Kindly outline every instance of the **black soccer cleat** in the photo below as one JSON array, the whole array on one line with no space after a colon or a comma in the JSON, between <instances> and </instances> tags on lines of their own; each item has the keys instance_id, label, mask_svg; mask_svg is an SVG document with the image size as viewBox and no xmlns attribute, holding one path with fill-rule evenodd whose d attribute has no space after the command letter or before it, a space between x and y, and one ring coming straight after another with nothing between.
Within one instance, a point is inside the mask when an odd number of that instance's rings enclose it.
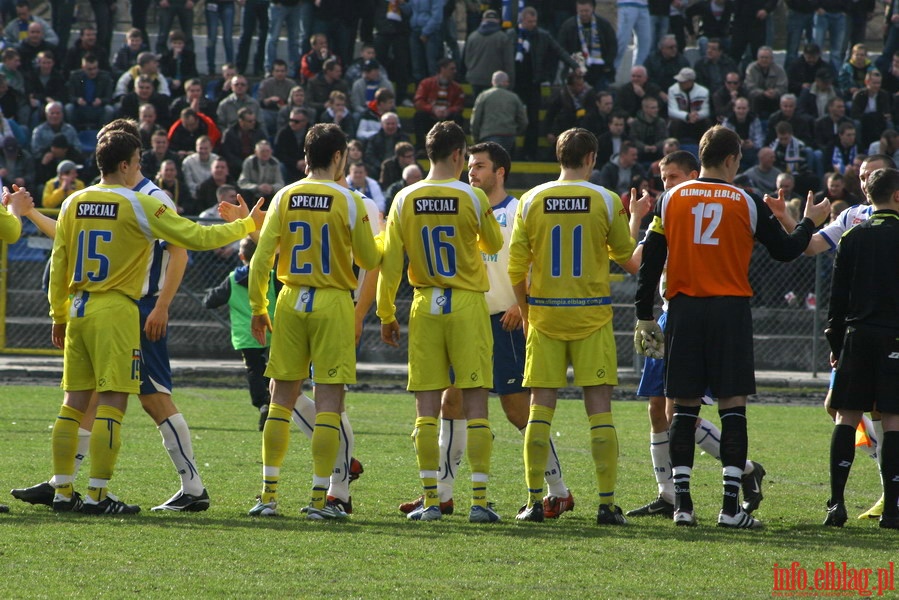
<instances>
[{"instance_id":1,"label":"black soccer cleat","mask_svg":"<svg viewBox=\"0 0 899 600\"><path fill-rule=\"evenodd\" d=\"M82 512L83 502L80 493L74 492L71 498L67 498L60 494L56 494L51 504L52 508L55 512Z\"/></svg>"},{"instance_id":2,"label":"black soccer cleat","mask_svg":"<svg viewBox=\"0 0 899 600\"><path fill-rule=\"evenodd\" d=\"M666 500L661 495L659 497L645 505L627 512L626 517L649 516L659 515L667 517L672 517L674 513L674 505Z\"/></svg>"},{"instance_id":3,"label":"black soccer cleat","mask_svg":"<svg viewBox=\"0 0 899 600\"><path fill-rule=\"evenodd\" d=\"M13 497L19 500L35 505L40 505L53 506L55 494L55 488L48 482L44 482L27 488L12 489L10 493Z\"/></svg>"},{"instance_id":4,"label":"black soccer cleat","mask_svg":"<svg viewBox=\"0 0 899 600\"><path fill-rule=\"evenodd\" d=\"M848 519L847 511L844 502L830 503L829 501L827 511L827 515L823 523L825 526L838 527L843 527Z\"/></svg>"},{"instance_id":5,"label":"black soccer cleat","mask_svg":"<svg viewBox=\"0 0 899 600\"><path fill-rule=\"evenodd\" d=\"M598 525L626 525L627 521L624 516L620 507L616 505L601 504L598 509L596 521Z\"/></svg>"},{"instance_id":6,"label":"black soccer cleat","mask_svg":"<svg viewBox=\"0 0 899 600\"><path fill-rule=\"evenodd\" d=\"M521 507L515 519L519 521L540 522L544 522L543 502L535 502L532 506L528 507L527 505Z\"/></svg>"},{"instance_id":7,"label":"black soccer cleat","mask_svg":"<svg viewBox=\"0 0 899 600\"><path fill-rule=\"evenodd\" d=\"M129 505L108 494L105 499L99 502L84 501L80 511L86 514L97 515L132 514L136 514L140 512L140 507L136 505Z\"/></svg>"},{"instance_id":8,"label":"black soccer cleat","mask_svg":"<svg viewBox=\"0 0 899 600\"><path fill-rule=\"evenodd\" d=\"M750 514L757 509L763 498L762 489L762 481L766 474L765 470L761 464L754 461L750 461L754 467L753 472L742 477L741 485L743 494L743 500L742 507L745 512Z\"/></svg>"},{"instance_id":9,"label":"black soccer cleat","mask_svg":"<svg viewBox=\"0 0 899 600\"><path fill-rule=\"evenodd\" d=\"M879 522L879 527L886 529L899 529L899 517L891 517L881 516Z\"/></svg>"},{"instance_id":10,"label":"black soccer cleat","mask_svg":"<svg viewBox=\"0 0 899 600\"><path fill-rule=\"evenodd\" d=\"M152 511L194 512L199 512L207 510L210 505L210 498L205 487L199 496L188 494L180 490L171 498L163 504L151 508Z\"/></svg>"},{"instance_id":11,"label":"black soccer cleat","mask_svg":"<svg viewBox=\"0 0 899 600\"><path fill-rule=\"evenodd\" d=\"M9 511L9 507L5 505L0 504L0 513L8 513Z\"/></svg>"}]
</instances>

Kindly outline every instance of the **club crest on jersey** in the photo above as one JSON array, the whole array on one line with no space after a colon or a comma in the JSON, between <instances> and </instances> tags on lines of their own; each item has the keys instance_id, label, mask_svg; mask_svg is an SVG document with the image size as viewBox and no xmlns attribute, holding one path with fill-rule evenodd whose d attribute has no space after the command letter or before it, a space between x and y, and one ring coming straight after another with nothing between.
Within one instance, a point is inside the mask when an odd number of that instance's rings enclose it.
<instances>
[{"instance_id":1,"label":"club crest on jersey","mask_svg":"<svg viewBox=\"0 0 899 600\"><path fill-rule=\"evenodd\" d=\"M84 218L117 219L119 205L117 203L97 202L82 202L77 205L76 218Z\"/></svg>"},{"instance_id":2,"label":"club crest on jersey","mask_svg":"<svg viewBox=\"0 0 899 600\"><path fill-rule=\"evenodd\" d=\"M414 214L458 214L458 198L431 198L425 197L415 199L414 206Z\"/></svg>"},{"instance_id":3,"label":"club crest on jersey","mask_svg":"<svg viewBox=\"0 0 899 600\"><path fill-rule=\"evenodd\" d=\"M289 197L289 210L298 210L302 209L320 211L330 211L333 203L333 196L328 195L306 194L294 194Z\"/></svg>"},{"instance_id":4,"label":"club crest on jersey","mask_svg":"<svg viewBox=\"0 0 899 600\"><path fill-rule=\"evenodd\" d=\"M548 197L544 198L544 213L586 213L590 211L590 198L585 196L580 197Z\"/></svg>"}]
</instances>

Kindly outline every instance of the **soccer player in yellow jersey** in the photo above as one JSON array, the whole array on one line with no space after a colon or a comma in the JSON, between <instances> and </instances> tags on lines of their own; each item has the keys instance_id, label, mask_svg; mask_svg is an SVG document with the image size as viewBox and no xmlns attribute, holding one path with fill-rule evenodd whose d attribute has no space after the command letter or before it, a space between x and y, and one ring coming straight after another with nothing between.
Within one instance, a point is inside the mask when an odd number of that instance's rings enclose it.
<instances>
[{"instance_id":1,"label":"soccer player in yellow jersey","mask_svg":"<svg viewBox=\"0 0 899 600\"><path fill-rule=\"evenodd\" d=\"M249 286L253 336L261 343L272 328L267 309L268 280L276 252L280 252L276 276L284 284L276 305L270 355L266 373L273 381L271 402L263 433L263 491L257 503L248 513L252 516L277 516L277 497L280 471L289 443L291 415L303 381L310 376L310 363L315 363L315 427L312 437L313 481L310 505L304 509L308 519L347 519L347 515L336 502L326 502L329 481L338 452L345 385L356 382L355 321L352 293L357 284L352 261L368 271L380 265L381 253L372 233L362 196L336 183L344 174L347 155L347 136L335 124L318 124L306 135L305 148L309 176L279 191L272 199L250 267Z\"/></svg>"},{"instance_id":2,"label":"soccer player in yellow jersey","mask_svg":"<svg viewBox=\"0 0 899 600\"><path fill-rule=\"evenodd\" d=\"M566 385L568 362L573 366L576 385L583 386L585 406L591 428L591 446L600 496L597 524L626 524L614 496L617 473L618 442L611 415L611 393L617 382L617 358L611 323L612 315L609 282L609 258L624 265L630 258L636 244L630 234L626 212L617 194L587 181L596 160L597 140L589 130L577 128L562 132L556 143L556 153L562 170L559 179L529 190L520 201L512 236L509 273L526 326L527 341L524 385L531 388L531 408L525 436L524 458L529 499L516 518L523 521L543 521L543 477L549 449L550 428L559 388Z\"/></svg>"},{"instance_id":3,"label":"soccer player in yellow jersey","mask_svg":"<svg viewBox=\"0 0 899 600\"><path fill-rule=\"evenodd\" d=\"M100 137L96 153L102 183L71 195L61 207L51 259L49 298L53 321L52 342L64 351L64 402L52 433L54 464L55 510L79 510L91 514L123 514L139 512L139 506L125 504L107 492L108 481L112 476L121 441L120 430L128 394L140 392L140 331L137 301L140 297L154 239L164 239L186 248L203 250L215 248L238 239L255 230L262 217L259 203L249 218L216 227L201 227L166 208L159 200L131 190L142 177L140 169L140 139L129 133L115 130ZM94 391L100 396L91 438L91 469L88 493L82 506L71 490L79 426Z\"/></svg>"},{"instance_id":4,"label":"soccer player in yellow jersey","mask_svg":"<svg viewBox=\"0 0 899 600\"><path fill-rule=\"evenodd\" d=\"M396 347L400 331L394 303L406 254L409 259L408 278L414 292L409 321L409 390L415 393L417 416L413 436L424 495L423 504L407 516L412 520L435 521L442 517L437 489L439 457L438 426L442 392L450 385L450 367L455 372L455 386L462 390L468 437L468 457L472 473L473 500L469 520L473 522L498 522L499 516L487 505L486 490L492 451L492 434L487 416L488 389L492 387L492 337L489 312L484 295L489 286L481 252L493 254L503 248L502 234L485 193L457 180L466 164L466 141L462 128L450 121L442 121L433 126L426 138L426 149L431 165L427 178L398 192L388 215L384 257L377 289L377 313L382 323L382 340Z\"/></svg>"}]
</instances>

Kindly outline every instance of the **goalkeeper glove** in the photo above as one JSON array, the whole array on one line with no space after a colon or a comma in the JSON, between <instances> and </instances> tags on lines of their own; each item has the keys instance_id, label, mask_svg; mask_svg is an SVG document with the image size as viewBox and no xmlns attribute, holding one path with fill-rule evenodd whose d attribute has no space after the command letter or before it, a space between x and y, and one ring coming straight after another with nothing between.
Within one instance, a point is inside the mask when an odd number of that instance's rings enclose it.
<instances>
[{"instance_id":1,"label":"goalkeeper glove","mask_svg":"<svg viewBox=\"0 0 899 600\"><path fill-rule=\"evenodd\" d=\"M663 359L665 354L664 341L664 335L658 323L654 320L638 320L635 328L634 343L635 351L640 354L653 359Z\"/></svg>"}]
</instances>

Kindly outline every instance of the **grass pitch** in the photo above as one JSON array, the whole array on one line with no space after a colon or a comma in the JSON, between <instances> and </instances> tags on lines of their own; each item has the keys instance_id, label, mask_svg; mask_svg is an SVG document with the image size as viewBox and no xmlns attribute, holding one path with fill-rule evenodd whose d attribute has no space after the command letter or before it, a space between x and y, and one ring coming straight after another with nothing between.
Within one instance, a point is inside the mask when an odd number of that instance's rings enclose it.
<instances>
[{"instance_id":1,"label":"grass pitch","mask_svg":"<svg viewBox=\"0 0 899 600\"><path fill-rule=\"evenodd\" d=\"M319 598L673 598L677 597L756 598L782 594L774 589L774 566L787 567L797 561L808 577L805 595L834 593L814 590L814 572L831 562L874 571L866 585L876 596L877 570L896 560L899 534L878 528L876 522L853 519L880 496L879 480L872 460L858 452L846 496L851 519L842 531L821 527L828 487L828 457L831 422L820 406L750 405L750 457L766 465L765 499L756 514L767 525L763 531L730 531L714 527L720 504L720 465L698 451L692 487L700 525L693 529L675 528L668 518L631 518L628 527L600 528L595 523L596 489L588 441L588 427L581 401L559 401L552 436L577 505L574 512L543 524L515 523L514 516L525 497L521 436L505 419L497 400L491 399L491 417L496 437L489 495L504 521L493 525L468 524L469 473L463 461L456 487L456 514L434 523L410 523L395 507L419 494L416 463L409 435L415 415L411 395L348 394L348 411L356 433L356 456L364 463L365 473L352 487L355 513L349 523L308 522L298 512L306 504L312 475L308 440L294 428L282 476L279 518L247 518L261 483L261 440L256 416L243 389L180 389L175 399L191 427L198 466L213 501L208 513L159 514L148 511L177 491L178 481L155 427L133 398L122 429L123 447L111 489L126 501L143 506L142 514L115 518L56 513L16 501L4 491L45 480L51 475L50 432L62 395L56 387L0 386L0 502L10 505L11 513L0 515L0 598L92 597L189 598L232 597ZM626 511L653 499L656 491L648 450L648 424L644 402L616 402L614 412L620 443L618 502ZM87 463L75 487L86 490ZM718 422L714 409L705 408L702 415Z\"/></svg>"}]
</instances>

